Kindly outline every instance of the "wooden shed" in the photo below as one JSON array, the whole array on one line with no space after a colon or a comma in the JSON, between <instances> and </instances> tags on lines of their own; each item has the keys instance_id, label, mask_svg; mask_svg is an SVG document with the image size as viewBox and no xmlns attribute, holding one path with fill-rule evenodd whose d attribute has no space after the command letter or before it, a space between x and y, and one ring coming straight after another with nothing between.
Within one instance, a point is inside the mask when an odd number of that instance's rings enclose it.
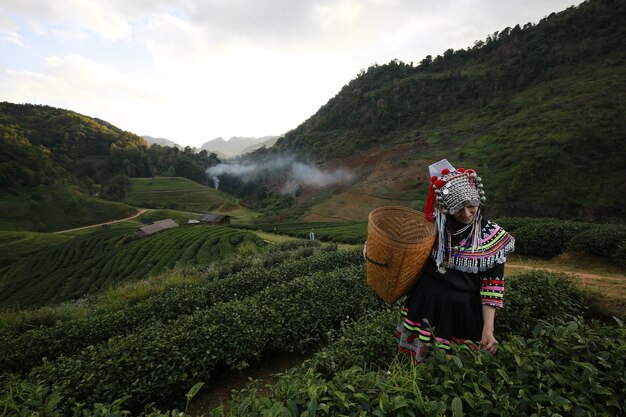
<instances>
[{"instance_id":1,"label":"wooden shed","mask_svg":"<svg viewBox=\"0 0 626 417\"><path fill-rule=\"evenodd\" d=\"M150 224L138 229L137 234L140 236L145 236L154 234L167 229L174 228L179 226L174 220L170 219L166 219L164 220L156 221Z\"/></svg>"},{"instance_id":2,"label":"wooden shed","mask_svg":"<svg viewBox=\"0 0 626 417\"><path fill-rule=\"evenodd\" d=\"M209 213L204 215L200 218L200 222L202 223L214 225L221 225L230 224L230 220L232 216L230 216L226 215Z\"/></svg>"}]
</instances>

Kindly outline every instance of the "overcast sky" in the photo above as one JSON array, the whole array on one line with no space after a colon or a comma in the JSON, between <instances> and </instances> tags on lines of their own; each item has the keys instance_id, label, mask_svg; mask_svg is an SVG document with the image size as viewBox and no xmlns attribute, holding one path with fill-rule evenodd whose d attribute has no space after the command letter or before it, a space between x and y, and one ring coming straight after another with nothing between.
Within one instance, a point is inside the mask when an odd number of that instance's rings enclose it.
<instances>
[{"instance_id":1,"label":"overcast sky","mask_svg":"<svg viewBox=\"0 0 626 417\"><path fill-rule=\"evenodd\" d=\"M205 0L0 0L0 101L46 104L102 119L136 134L167 138L183 145L197 146L216 137L278 135L296 127L313 114L362 70L375 63L384 64L393 59L417 63L429 53L434 56L449 48L463 49L493 32L515 24L534 23L551 13L578 4L579 0Z\"/></svg>"}]
</instances>

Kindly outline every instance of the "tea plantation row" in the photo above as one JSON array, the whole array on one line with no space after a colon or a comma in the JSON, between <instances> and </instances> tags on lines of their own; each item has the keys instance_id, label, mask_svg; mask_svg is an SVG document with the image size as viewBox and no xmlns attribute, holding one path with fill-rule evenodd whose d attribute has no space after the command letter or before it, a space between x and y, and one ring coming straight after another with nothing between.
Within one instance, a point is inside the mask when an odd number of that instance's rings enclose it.
<instances>
[{"instance_id":1,"label":"tea plantation row","mask_svg":"<svg viewBox=\"0 0 626 417\"><path fill-rule=\"evenodd\" d=\"M293 223L271 224L264 224L252 226L248 226L248 228L259 229L268 232L287 235L300 238L309 239L310 232L313 232L316 239L323 241L331 241L341 243L356 244L365 242L367 231L367 222L340 223L336 222L312 222L308 223Z\"/></svg>"},{"instance_id":2,"label":"tea plantation row","mask_svg":"<svg viewBox=\"0 0 626 417\"><path fill-rule=\"evenodd\" d=\"M502 342L496 356L483 352L433 350L428 361L416 368L405 356L399 356L389 360L383 369L373 371L369 365L347 361L344 352L333 347L320 353L310 362L285 374L272 388L270 395L256 394L254 389L230 404L227 416L387 416L408 417L437 415L454 416L565 416L617 416L626 413L626 389L624 371L624 355L626 347L626 328L621 324L617 326L592 326L579 319L567 322L538 324L530 338L512 335ZM343 361L344 368L331 373L319 372L314 365L318 363ZM358 325L342 336L353 339L363 334ZM396 340L386 335L385 341L377 340L370 344L391 346ZM386 314L382 322L387 323L392 315ZM367 351L369 344L361 343L360 348ZM358 345L358 340L352 340L352 345Z\"/></svg>"},{"instance_id":3,"label":"tea plantation row","mask_svg":"<svg viewBox=\"0 0 626 417\"><path fill-rule=\"evenodd\" d=\"M170 288L141 302L116 311L96 311L80 319L62 322L52 327L42 327L20 334L12 333L0 338L0 372L24 372L41 362L42 358L53 359L61 355L68 356L83 348L105 341L112 337L125 335L140 327L156 322L166 322L201 309L206 309L219 302L225 302L250 296L272 285L290 281L300 276L320 272L324 272L359 263L361 255L357 251L327 252L311 252L308 258L287 260L295 254L291 251L281 251L282 264L272 267L250 267L229 275L210 277L204 284Z\"/></svg>"},{"instance_id":4,"label":"tea plantation row","mask_svg":"<svg viewBox=\"0 0 626 417\"><path fill-rule=\"evenodd\" d=\"M59 234L16 231L0 231L0 269L4 268L25 258L47 246L61 243L72 238Z\"/></svg>"},{"instance_id":5,"label":"tea plantation row","mask_svg":"<svg viewBox=\"0 0 626 417\"><path fill-rule=\"evenodd\" d=\"M74 356L60 358L33 369L28 379L36 382L51 385L60 384L72 387L73 400L87 403L108 402L127 394L132 395L127 404L135 409L149 402L168 406L180 400L193 381L209 381L222 370L244 368L267 352L291 351L319 342L322 336L347 316L357 317L380 304L363 282L364 268L360 265L341 268L331 272L317 273L274 285L253 296L214 305L206 309L199 309L190 314L168 322L155 322L123 337L116 337L96 346L91 346Z\"/></svg>"},{"instance_id":6,"label":"tea plantation row","mask_svg":"<svg viewBox=\"0 0 626 417\"><path fill-rule=\"evenodd\" d=\"M516 237L516 253L520 254L550 258L568 251L579 252L611 259L626 267L626 224L598 224L548 218L503 218L496 221ZM259 228L265 231L308 239L312 230L317 240L345 243L359 244L367 239L367 222L340 223L324 222L318 223L288 223L276 225L268 224L255 225L249 228Z\"/></svg>"},{"instance_id":7,"label":"tea plantation row","mask_svg":"<svg viewBox=\"0 0 626 417\"><path fill-rule=\"evenodd\" d=\"M539 271L508 277L507 306L496 319L500 347L496 355L455 349L451 352L435 349L428 360L418 367L413 366L407 356L396 352L397 340L391 332L398 320L398 312L390 308L370 315L344 327L331 344L303 364L282 375L267 394L257 393L253 386L233 400L228 408L227 416L362 416L483 415L487 416L592 415L623 415L626 411L626 376L624 359L626 352L626 328L619 320L611 326L571 318L584 310L584 295L567 276Z\"/></svg>"},{"instance_id":8,"label":"tea plantation row","mask_svg":"<svg viewBox=\"0 0 626 417\"><path fill-rule=\"evenodd\" d=\"M541 272L531 272L508 277L507 306L496 319L501 346L496 356L483 352L433 350L425 364L415 368L406 356L397 354L393 330L400 316L395 307L383 307L361 315L350 323L344 322L339 331L328 333L333 341L309 360L282 375L274 385L259 392L252 386L238 395L227 407L213 410L211 416L359 416L484 415L488 416L589 415L623 415L626 410L626 374L624 370L624 355L626 351L626 329L622 323L606 325L568 318L584 310L585 297L567 276ZM276 290L269 289L251 298L221 305L223 309L193 313L181 328L202 330L191 335L183 335L176 328L171 336L162 334L177 347L150 345L147 352L131 344L125 345L131 357L127 358L121 352L110 357L128 366L128 385L142 384L146 376L132 370L139 365L163 390L176 389L179 398L205 370L214 372L213 355L223 355L230 367L241 365L240 355L256 358L264 347L297 347L302 338L302 326L295 328L290 318L318 328L321 319L307 315L313 310L327 317L340 315L343 297L349 297L350 288L330 290L322 285L320 296L339 296L339 310L324 303L310 306L319 302L313 287L319 284L319 277L307 277ZM76 358L50 364L37 371L43 374L49 369L58 374L33 382L11 384L0 404L23 411L38 410L38 404L51 404L48 414L105 415L109 412L120 413L134 404L134 400L119 394L120 401L107 405L86 406L75 402L74 389L49 389L47 384L95 379L92 384L110 384L111 363L103 363L97 371L105 373L102 381L94 374L96 350L92 348ZM163 372L150 359L135 364L132 358L136 352L146 355L163 354L177 363L169 365L184 374ZM265 310L263 296L285 295L284 303L274 304L281 311ZM149 407L141 416L172 416ZM60 377L80 368L86 373L73 379ZM225 322L210 326L212 311ZM255 346L248 350L238 343L245 337ZM269 331L256 327L272 327L277 339L267 338ZM216 342L226 344L221 348L202 350ZM219 336L219 329L232 336L234 340ZM250 306L251 301L261 310L258 315ZM262 326L245 323L256 319ZM280 332L280 325L286 326L287 334ZM302 289L306 292L298 296L293 294ZM181 346L184 339L192 346ZM298 306L304 302L304 311Z\"/></svg>"},{"instance_id":9,"label":"tea plantation row","mask_svg":"<svg viewBox=\"0 0 626 417\"><path fill-rule=\"evenodd\" d=\"M191 262L203 264L219 259L230 253L234 252L237 246L246 241L259 241L254 234L226 227L207 227L197 226L171 229L140 239L128 230L112 230L76 238L33 255L9 267L1 272L0 304L5 306L18 304L24 306L58 302L79 298L85 294L125 281L140 279L172 267L177 263Z\"/></svg>"}]
</instances>

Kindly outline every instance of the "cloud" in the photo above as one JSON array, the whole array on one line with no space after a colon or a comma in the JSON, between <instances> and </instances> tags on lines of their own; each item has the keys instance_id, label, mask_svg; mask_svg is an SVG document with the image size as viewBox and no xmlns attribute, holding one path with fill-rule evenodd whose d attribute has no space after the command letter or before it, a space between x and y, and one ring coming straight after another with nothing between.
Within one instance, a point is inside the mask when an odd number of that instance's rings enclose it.
<instances>
[{"instance_id":1,"label":"cloud","mask_svg":"<svg viewBox=\"0 0 626 417\"><path fill-rule=\"evenodd\" d=\"M141 16L142 12L129 13L123 3L134 3L129 1L124 2L100 0L57 0L53 1L41 0L20 0L0 3L0 14L17 17L28 29L42 36L57 37L61 40L84 40L84 35L77 38L78 34L93 34L106 41L112 41L131 38L132 33L132 22Z\"/></svg>"},{"instance_id":2,"label":"cloud","mask_svg":"<svg viewBox=\"0 0 626 417\"><path fill-rule=\"evenodd\" d=\"M162 92L155 91L144 80L125 74L118 70L78 55L58 56L53 55L46 59L44 71L19 71L7 69L0 73L0 91L4 99L13 102L25 102L46 104L72 110L106 120L113 123L122 122L122 127L136 123L137 109L150 109L151 103L163 101Z\"/></svg>"},{"instance_id":3,"label":"cloud","mask_svg":"<svg viewBox=\"0 0 626 417\"><path fill-rule=\"evenodd\" d=\"M457 49L469 46L496 30L538 19L569 4L566 0L504 2L497 0L184 0L0 0L0 95L6 100L41 103L67 108L103 119L135 133L168 138L178 143L198 145L215 137L276 135L296 127L313 114L364 68L374 63L386 63L393 59L418 62L427 54L436 55L451 47Z\"/></svg>"}]
</instances>

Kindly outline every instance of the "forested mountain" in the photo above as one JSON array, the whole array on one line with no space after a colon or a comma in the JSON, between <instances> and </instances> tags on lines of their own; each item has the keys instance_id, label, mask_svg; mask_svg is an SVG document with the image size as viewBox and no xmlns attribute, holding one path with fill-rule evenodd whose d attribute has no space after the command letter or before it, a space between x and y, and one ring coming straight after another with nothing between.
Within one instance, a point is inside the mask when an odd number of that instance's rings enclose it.
<instances>
[{"instance_id":1,"label":"forested mountain","mask_svg":"<svg viewBox=\"0 0 626 417\"><path fill-rule=\"evenodd\" d=\"M626 211L620 197L626 194L626 153L623 146L626 124L626 3L620 0L592 0L544 18L539 23L505 28L468 48L457 51L450 49L435 57L427 56L415 65L394 60L384 65L375 65L362 72L315 114L278 141L272 152L290 152L314 157L318 162L404 146L403 157L425 163L445 157L461 166L475 166L486 180L490 209L498 214L569 217L593 219L623 219ZM418 178L417 195L425 195L426 183ZM364 180L370 168L356 165L354 169L361 172Z\"/></svg>"},{"instance_id":2,"label":"forested mountain","mask_svg":"<svg viewBox=\"0 0 626 417\"><path fill-rule=\"evenodd\" d=\"M183 150L155 145L149 147L144 139L132 133L124 131L102 120L81 115L72 111L47 106L1 102L0 108L0 185L5 190L49 184L60 179L79 185L85 190L90 190L94 183L105 184L105 191L115 194L124 182L123 177L148 177L157 175L180 176L202 183L206 182L205 169L219 162L216 156L205 152L195 153L189 146Z\"/></svg>"}]
</instances>

